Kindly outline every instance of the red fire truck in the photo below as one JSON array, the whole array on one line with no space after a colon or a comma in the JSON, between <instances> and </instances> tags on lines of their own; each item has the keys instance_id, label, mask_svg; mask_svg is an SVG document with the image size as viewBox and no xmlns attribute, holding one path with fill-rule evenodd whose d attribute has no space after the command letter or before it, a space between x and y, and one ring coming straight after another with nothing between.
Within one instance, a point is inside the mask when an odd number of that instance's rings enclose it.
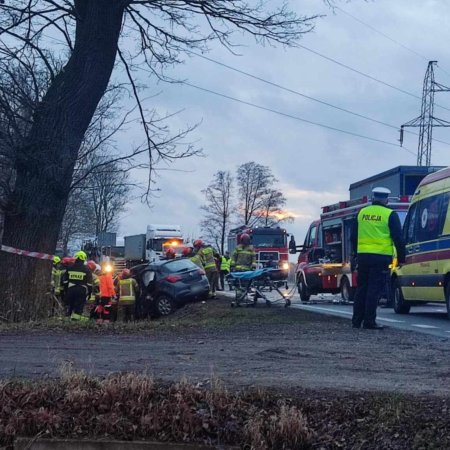
<instances>
[{"instance_id":1,"label":"red fire truck","mask_svg":"<svg viewBox=\"0 0 450 450\"><path fill-rule=\"evenodd\" d=\"M287 239L288 234L285 229L278 227L255 227L241 226L230 231L228 237L228 250L231 256L236 247L240 242L240 236L245 233L249 235L251 239L251 243L257 255L257 268L272 267L277 267L285 270L289 270L288 253L289 253Z\"/></svg>"},{"instance_id":2,"label":"red fire truck","mask_svg":"<svg viewBox=\"0 0 450 450\"><path fill-rule=\"evenodd\" d=\"M307 302L312 294L329 293L335 294L340 293L344 301L352 301L356 286L356 271L352 271L351 262L352 251L351 244L351 233L352 225L360 209L369 204L367 196L358 199L350 200L323 207L320 219L313 222L310 226L303 245L297 247L292 237L289 246L291 254L300 251L296 268L296 282L301 300ZM397 212L403 225L408 208L410 196L401 196L389 199L388 206Z\"/></svg>"}]
</instances>

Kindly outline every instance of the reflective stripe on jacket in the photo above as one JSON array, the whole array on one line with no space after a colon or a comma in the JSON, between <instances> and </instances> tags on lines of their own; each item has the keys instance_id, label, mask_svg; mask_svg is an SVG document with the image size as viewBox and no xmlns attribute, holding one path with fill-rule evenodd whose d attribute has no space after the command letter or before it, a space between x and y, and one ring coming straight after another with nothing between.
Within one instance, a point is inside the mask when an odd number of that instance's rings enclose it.
<instances>
[{"instance_id":1,"label":"reflective stripe on jacket","mask_svg":"<svg viewBox=\"0 0 450 450\"><path fill-rule=\"evenodd\" d=\"M131 278L125 279L119 279L119 303L134 303L136 299L136 293L137 283L135 279Z\"/></svg>"},{"instance_id":2,"label":"reflective stripe on jacket","mask_svg":"<svg viewBox=\"0 0 450 450\"><path fill-rule=\"evenodd\" d=\"M201 269L204 270L204 267L200 255L197 254L193 256L188 259L193 262L195 264Z\"/></svg>"},{"instance_id":3,"label":"reflective stripe on jacket","mask_svg":"<svg viewBox=\"0 0 450 450\"><path fill-rule=\"evenodd\" d=\"M392 256L394 252L394 248L389 227L389 218L393 211L386 207L379 205L370 205L360 210L357 218L358 222L357 253L365 253Z\"/></svg>"},{"instance_id":4,"label":"reflective stripe on jacket","mask_svg":"<svg viewBox=\"0 0 450 450\"><path fill-rule=\"evenodd\" d=\"M66 290L76 286L81 286L85 288L89 296L92 290L92 274L88 268L84 265L82 261L77 260L72 267L68 268L64 273L62 277L63 282L62 283Z\"/></svg>"},{"instance_id":5,"label":"reflective stripe on jacket","mask_svg":"<svg viewBox=\"0 0 450 450\"><path fill-rule=\"evenodd\" d=\"M205 270L217 269L216 268L216 263L214 257L214 251L212 247L208 246L208 247L201 248L198 253L198 254L202 260L203 265Z\"/></svg>"},{"instance_id":6,"label":"reflective stripe on jacket","mask_svg":"<svg viewBox=\"0 0 450 450\"><path fill-rule=\"evenodd\" d=\"M231 266L235 268L238 271L248 271L254 269L256 266L256 254L253 248L250 244L249 246L238 245L234 251L231 262Z\"/></svg>"}]
</instances>

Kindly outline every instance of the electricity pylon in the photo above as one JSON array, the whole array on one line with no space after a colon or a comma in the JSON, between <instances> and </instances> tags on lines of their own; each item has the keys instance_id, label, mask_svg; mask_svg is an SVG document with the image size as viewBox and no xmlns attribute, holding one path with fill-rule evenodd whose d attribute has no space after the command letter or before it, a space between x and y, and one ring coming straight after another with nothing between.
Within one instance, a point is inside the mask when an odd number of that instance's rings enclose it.
<instances>
[{"instance_id":1,"label":"electricity pylon","mask_svg":"<svg viewBox=\"0 0 450 450\"><path fill-rule=\"evenodd\" d=\"M450 88L436 82L434 76L434 66L438 61L429 61L423 84L423 88L421 112L420 116L402 125L400 131L400 144L403 144L404 127L419 127L419 137L417 159L417 165L420 166L424 165L428 167L431 163L431 155L433 127L450 127L450 122L445 120L434 117L434 96L435 92L449 92Z\"/></svg>"}]
</instances>

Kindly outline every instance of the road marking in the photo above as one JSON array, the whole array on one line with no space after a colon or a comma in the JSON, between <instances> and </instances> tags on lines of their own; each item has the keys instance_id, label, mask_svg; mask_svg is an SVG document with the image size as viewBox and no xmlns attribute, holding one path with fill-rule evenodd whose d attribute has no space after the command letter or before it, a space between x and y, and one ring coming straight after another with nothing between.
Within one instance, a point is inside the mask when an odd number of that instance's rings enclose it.
<instances>
[{"instance_id":1,"label":"road marking","mask_svg":"<svg viewBox=\"0 0 450 450\"><path fill-rule=\"evenodd\" d=\"M405 321L393 319L386 318L378 316L377 315L377 320L389 322L396 323L404 323Z\"/></svg>"},{"instance_id":2,"label":"road marking","mask_svg":"<svg viewBox=\"0 0 450 450\"><path fill-rule=\"evenodd\" d=\"M313 310L326 311L341 314L349 315L353 315L353 313L351 312L344 311L333 309L328 308L316 307L305 305L300 305L299 304L300 308Z\"/></svg>"},{"instance_id":3,"label":"road marking","mask_svg":"<svg viewBox=\"0 0 450 450\"><path fill-rule=\"evenodd\" d=\"M429 325L415 324L411 324L411 326L412 326L425 329L436 329L439 327Z\"/></svg>"}]
</instances>

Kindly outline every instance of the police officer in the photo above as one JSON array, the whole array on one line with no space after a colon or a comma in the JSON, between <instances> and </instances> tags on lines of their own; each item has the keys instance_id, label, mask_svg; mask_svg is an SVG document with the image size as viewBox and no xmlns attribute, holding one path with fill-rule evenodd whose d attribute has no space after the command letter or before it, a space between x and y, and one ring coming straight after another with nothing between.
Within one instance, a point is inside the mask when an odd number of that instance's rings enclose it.
<instances>
[{"instance_id":1,"label":"police officer","mask_svg":"<svg viewBox=\"0 0 450 450\"><path fill-rule=\"evenodd\" d=\"M68 314L72 320L87 320L89 319L82 314L86 299L91 295L92 289L92 273L85 264L87 257L86 253L84 251L80 251L74 254L75 261L73 265L67 269L63 276L63 283L65 294L68 304Z\"/></svg>"},{"instance_id":2,"label":"police officer","mask_svg":"<svg viewBox=\"0 0 450 450\"><path fill-rule=\"evenodd\" d=\"M376 323L376 310L379 299L383 290L389 265L392 261L395 247L399 264L404 263L405 259L405 248L402 238L401 224L397 213L387 207L388 197L391 191L383 187L377 187L372 190L372 204L361 209L355 222L352 237L353 248L357 250L357 263L358 267L357 286L353 308L352 327L359 328L374 329L378 330L384 327Z\"/></svg>"}]
</instances>

